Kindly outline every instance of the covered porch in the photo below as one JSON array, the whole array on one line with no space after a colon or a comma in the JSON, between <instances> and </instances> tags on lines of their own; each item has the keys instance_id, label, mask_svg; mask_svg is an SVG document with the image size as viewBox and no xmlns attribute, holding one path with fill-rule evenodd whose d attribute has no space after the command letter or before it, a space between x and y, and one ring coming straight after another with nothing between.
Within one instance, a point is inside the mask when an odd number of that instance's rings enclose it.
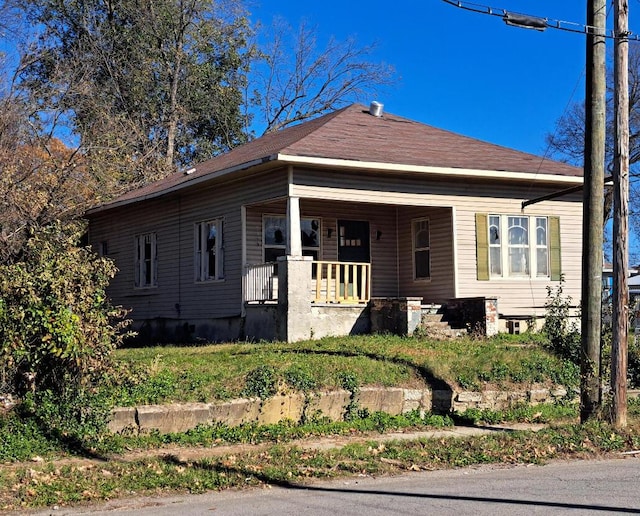
<instances>
[{"instance_id":1,"label":"covered porch","mask_svg":"<svg viewBox=\"0 0 640 516\"><path fill-rule=\"evenodd\" d=\"M386 205L290 198L243 207L244 256L242 301L246 335L255 338L271 334L284 341L405 328L400 332L409 333L419 325L423 317L423 306L433 307L456 297L455 264L454 209L450 207ZM385 319L394 319L385 326Z\"/></svg>"},{"instance_id":2,"label":"covered porch","mask_svg":"<svg viewBox=\"0 0 640 516\"><path fill-rule=\"evenodd\" d=\"M311 283L309 291L309 301L314 304L367 304L371 299L371 263L321 261L313 260L311 264ZM271 262L255 265L246 265L243 274L243 303L254 303L277 302L279 298L279 292L278 269L283 266L277 262Z\"/></svg>"},{"instance_id":3,"label":"covered porch","mask_svg":"<svg viewBox=\"0 0 640 516\"><path fill-rule=\"evenodd\" d=\"M278 257L310 257L314 263L309 274L317 281L309 295L317 302L338 302L350 298L367 303L370 297L422 297L429 302L442 302L457 296L456 272L457 268L456 243L454 227L455 209L451 206L415 205L329 200L291 196L242 206L242 262L244 274L252 278L245 286L243 302L275 300L277 295Z\"/></svg>"}]
</instances>

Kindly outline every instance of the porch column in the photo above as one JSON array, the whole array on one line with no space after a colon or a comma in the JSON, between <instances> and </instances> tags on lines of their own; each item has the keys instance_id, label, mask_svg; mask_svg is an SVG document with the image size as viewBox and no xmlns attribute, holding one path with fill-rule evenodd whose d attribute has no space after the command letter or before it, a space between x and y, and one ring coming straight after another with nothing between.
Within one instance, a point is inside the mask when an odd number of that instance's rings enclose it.
<instances>
[{"instance_id":1,"label":"porch column","mask_svg":"<svg viewBox=\"0 0 640 516\"><path fill-rule=\"evenodd\" d=\"M278 292L277 325L278 339L287 342L294 342L311 338L311 323L312 257L302 256L280 256L278 260Z\"/></svg>"},{"instance_id":2,"label":"porch column","mask_svg":"<svg viewBox=\"0 0 640 516\"><path fill-rule=\"evenodd\" d=\"M287 200L287 245L286 252L287 256L291 256L298 257L302 256L301 226L300 215L299 198L290 196Z\"/></svg>"}]
</instances>

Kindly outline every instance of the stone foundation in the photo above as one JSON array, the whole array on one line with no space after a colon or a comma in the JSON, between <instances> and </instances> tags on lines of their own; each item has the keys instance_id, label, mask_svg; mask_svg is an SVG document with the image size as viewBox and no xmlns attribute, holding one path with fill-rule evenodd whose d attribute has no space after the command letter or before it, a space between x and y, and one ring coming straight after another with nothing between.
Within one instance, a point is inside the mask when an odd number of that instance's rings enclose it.
<instances>
[{"instance_id":1,"label":"stone foundation","mask_svg":"<svg viewBox=\"0 0 640 516\"><path fill-rule=\"evenodd\" d=\"M452 411L462 412L471 408L497 410L503 410L523 403L533 405L544 403L552 403L566 397L568 393L564 387L560 387L548 388L543 386L533 385L526 389L511 391L503 391L487 390L478 392L474 391L466 391L458 392L453 394Z\"/></svg>"}]
</instances>

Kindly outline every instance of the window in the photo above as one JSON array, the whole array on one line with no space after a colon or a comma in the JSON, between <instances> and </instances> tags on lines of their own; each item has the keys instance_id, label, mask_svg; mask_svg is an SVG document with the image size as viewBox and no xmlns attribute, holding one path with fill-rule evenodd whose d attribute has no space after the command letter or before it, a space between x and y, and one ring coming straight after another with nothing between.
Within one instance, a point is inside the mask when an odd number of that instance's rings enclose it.
<instances>
[{"instance_id":1,"label":"window","mask_svg":"<svg viewBox=\"0 0 640 516\"><path fill-rule=\"evenodd\" d=\"M529 235L529 221L528 217L519 217L509 216L507 219L507 230L508 240L507 244L508 250L508 276L530 276L530 258Z\"/></svg>"},{"instance_id":2,"label":"window","mask_svg":"<svg viewBox=\"0 0 640 516\"><path fill-rule=\"evenodd\" d=\"M516 278L549 278L555 281L560 278L560 244L559 217L532 217L517 215L476 214L478 280L503 277Z\"/></svg>"},{"instance_id":3,"label":"window","mask_svg":"<svg viewBox=\"0 0 640 516\"><path fill-rule=\"evenodd\" d=\"M263 219L263 238L264 262L275 262L279 256L284 256L286 252L287 236L287 225L285 217L277 216L265 216ZM312 256L314 260L318 259L320 247L320 223L319 219L301 218L301 227L302 254L306 256Z\"/></svg>"},{"instance_id":4,"label":"window","mask_svg":"<svg viewBox=\"0 0 640 516\"><path fill-rule=\"evenodd\" d=\"M430 240L429 219L417 219L412 222L413 255L414 267L414 279L419 280L430 279Z\"/></svg>"},{"instance_id":5,"label":"window","mask_svg":"<svg viewBox=\"0 0 640 516\"><path fill-rule=\"evenodd\" d=\"M155 232L135 236L135 276L134 283L136 288L147 288L157 286L157 241Z\"/></svg>"},{"instance_id":6,"label":"window","mask_svg":"<svg viewBox=\"0 0 640 516\"><path fill-rule=\"evenodd\" d=\"M502 275L502 262L501 241L500 236L501 232L500 225L500 217L494 215L489 217L489 236L490 258L491 275L498 276Z\"/></svg>"},{"instance_id":7,"label":"window","mask_svg":"<svg viewBox=\"0 0 640 516\"><path fill-rule=\"evenodd\" d=\"M223 264L222 229L222 219L216 219L210 221L197 223L195 226L195 233L194 237L195 247L194 262L195 277L195 281L201 282L206 281L219 280L224 278Z\"/></svg>"}]
</instances>

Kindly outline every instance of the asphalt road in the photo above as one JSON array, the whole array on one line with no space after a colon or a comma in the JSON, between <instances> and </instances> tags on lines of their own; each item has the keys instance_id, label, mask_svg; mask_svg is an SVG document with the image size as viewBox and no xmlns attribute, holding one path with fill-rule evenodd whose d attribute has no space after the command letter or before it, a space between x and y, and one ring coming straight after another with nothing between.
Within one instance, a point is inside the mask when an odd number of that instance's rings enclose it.
<instances>
[{"instance_id":1,"label":"asphalt road","mask_svg":"<svg viewBox=\"0 0 640 516\"><path fill-rule=\"evenodd\" d=\"M430 514L445 515L532 515L567 514L576 515L599 514L640 514L640 458L632 457L603 461L556 462L544 466L482 467L443 471L413 473L399 477L383 478L360 477L296 487L269 487L245 491L231 491L191 496L121 500L90 508L47 510L36 514L73 515L85 514L118 516L123 515L246 515L361 516Z\"/></svg>"}]
</instances>

